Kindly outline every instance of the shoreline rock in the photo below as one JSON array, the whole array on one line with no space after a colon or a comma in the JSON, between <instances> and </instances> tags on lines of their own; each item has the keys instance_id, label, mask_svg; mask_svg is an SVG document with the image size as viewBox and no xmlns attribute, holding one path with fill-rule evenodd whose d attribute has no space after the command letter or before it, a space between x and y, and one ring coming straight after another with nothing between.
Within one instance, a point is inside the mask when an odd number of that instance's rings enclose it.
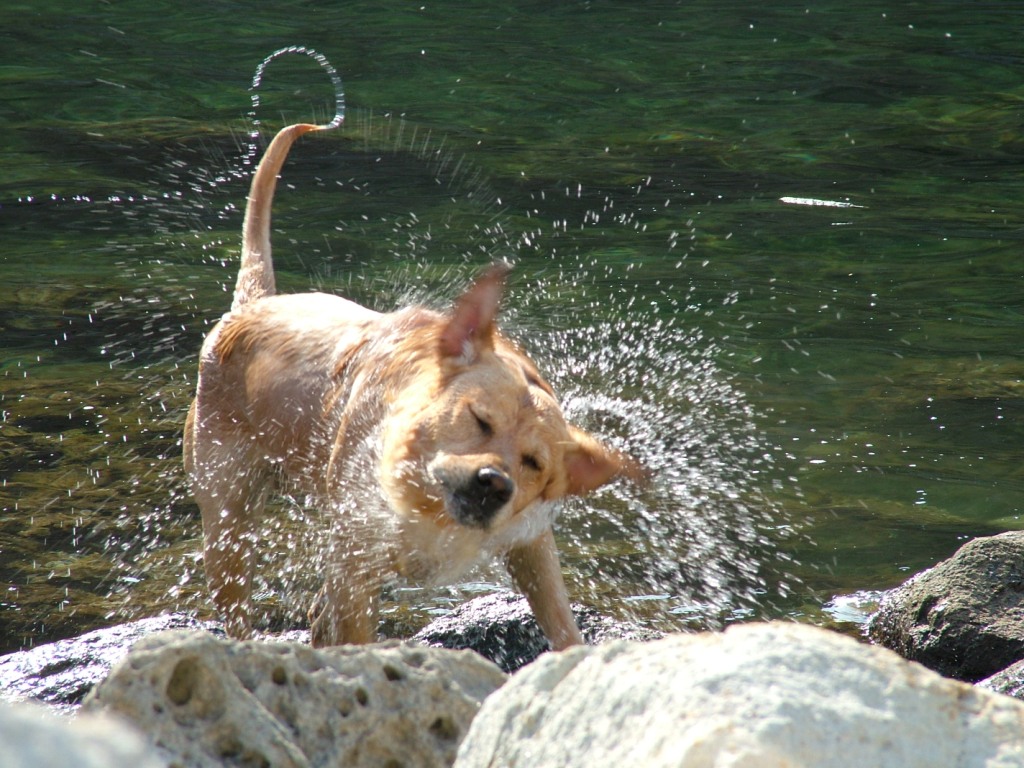
<instances>
[{"instance_id":1,"label":"shoreline rock","mask_svg":"<svg viewBox=\"0 0 1024 768\"><path fill-rule=\"evenodd\" d=\"M721 633L679 634L645 644L618 642L547 655L514 676L484 703L459 751L454 768L487 768L498 765L539 765L566 768L619 768L638 764L650 768L697 768L745 765L773 768L794 766L908 768L989 768L1024 765L1024 703L945 678L890 652L836 633L802 624L735 624Z\"/></svg>"},{"instance_id":2,"label":"shoreline rock","mask_svg":"<svg viewBox=\"0 0 1024 768\"><path fill-rule=\"evenodd\" d=\"M107 676L114 665L126 656L133 644L147 636L170 629L206 630L223 634L215 622L203 622L183 614L164 614L86 633L82 635L37 646L33 648L0 656L0 700L13 701L31 700L48 705L55 711L68 714L76 710L92 688Z\"/></svg>"},{"instance_id":3,"label":"shoreline rock","mask_svg":"<svg viewBox=\"0 0 1024 768\"><path fill-rule=\"evenodd\" d=\"M1024 531L1012 531L994 536L978 538L966 543L948 559L912 577L902 585L884 595L877 613L868 621L867 634L871 640L948 677L973 683L991 676L1024 658Z\"/></svg>"},{"instance_id":4,"label":"shoreline rock","mask_svg":"<svg viewBox=\"0 0 1024 768\"><path fill-rule=\"evenodd\" d=\"M31 700L41 702L64 714L74 712L92 688L107 676L116 663L126 656L133 644L153 634L170 629L205 630L219 636L225 635L219 622L200 621L188 615L172 613L125 623L0 657L0 700L14 701ZM512 592L499 592L468 600L448 615L438 618L410 639L429 647L475 651L508 673L529 664L548 649L548 645L524 598ZM575 606L576 614L585 637L592 644L614 639L648 640L660 637L660 633L602 615L592 609ZM293 630L276 635L262 636L263 640L308 642L308 631Z\"/></svg>"},{"instance_id":5,"label":"shoreline rock","mask_svg":"<svg viewBox=\"0 0 1024 768\"><path fill-rule=\"evenodd\" d=\"M165 768L165 764L142 734L130 726L107 714L82 715L72 720L54 715L48 708L37 704L23 703L13 704L0 702L0 764L7 768Z\"/></svg>"},{"instance_id":6,"label":"shoreline rock","mask_svg":"<svg viewBox=\"0 0 1024 768\"><path fill-rule=\"evenodd\" d=\"M114 768L136 768L152 758L183 768L218 768L241 764L285 766L377 765L472 768L487 765L558 765L566 768L758 765L767 768L796 765L989 768L1024 765L1024 704L991 691L944 678L885 649L827 630L796 623L735 624L723 632L674 635L648 642L620 641L545 654L509 678L477 654L391 642L371 646L314 649L300 642L226 640L196 629L160 633L141 640L87 698L78 719L101 713L124 719L146 736L148 747L130 760L110 757L94 764ZM55 735L31 737L68 745L67 718L50 718ZM8 765L7 751L23 748L16 712L13 740L0 742L0 764ZM87 765L70 746L52 768ZM0 705L0 733L11 707Z\"/></svg>"},{"instance_id":7,"label":"shoreline rock","mask_svg":"<svg viewBox=\"0 0 1024 768\"><path fill-rule=\"evenodd\" d=\"M1024 701L1024 661L1020 661L977 683L976 686Z\"/></svg>"},{"instance_id":8,"label":"shoreline rock","mask_svg":"<svg viewBox=\"0 0 1024 768\"><path fill-rule=\"evenodd\" d=\"M428 646L461 650L473 650L494 663L507 673L512 673L531 663L548 650L549 646L525 598L513 592L503 591L475 598L460 605L448 615L436 619L413 636L412 640ZM625 621L614 619L582 606L573 605L573 610L587 645L595 645L615 639L646 641L660 638L662 633Z\"/></svg>"},{"instance_id":9,"label":"shoreline rock","mask_svg":"<svg viewBox=\"0 0 1024 768\"><path fill-rule=\"evenodd\" d=\"M301 631L246 644L220 638L218 625L175 614L146 619L0 657L0 698L38 697L59 712L72 713L85 691L98 683L75 721L98 724L77 733L67 719L47 717L37 705L0 705L0 763L6 765L149 767L169 762L182 768L217 768L233 764L455 766L459 768L511 764L621 768L623 764L651 766L788 765L992 768L1024 765L1024 703L1024 663L1024 634L1024 531L970 541L951 557L883 596L867 635L945 673L982 681L973 687L936 674L891 652L818 627L778 622L733 625L723 632L667 636L581 608L576 615L589 642L603 643L551 654L524 600L509 592L472 599L415 635L418 645L395 643L316 650L303 643ZM479 653L516 672L507 683L499 670ZM78 755L101 755L90 764ZM475 649L475 654L437 647ZM117 749L131 747L130 759Z\"/></svg>"},{"instance_id":10,"label":"shoreline rock","mask_svg":"<svg viewBox=\"0 0 1024 768\"><path fill-rule=\"evenodd\" d=\"M219 768L224 765L303 766L414 766L444 768L451 765L458 747L484 699L505 682L506 675L475 653L433 649L397 643L315 649L300 643L225 640L204 632L175 630L142 639L86 699L81 711L113 713L145 732L167 762L181 768Z\"/></svg>"}]
</instances>

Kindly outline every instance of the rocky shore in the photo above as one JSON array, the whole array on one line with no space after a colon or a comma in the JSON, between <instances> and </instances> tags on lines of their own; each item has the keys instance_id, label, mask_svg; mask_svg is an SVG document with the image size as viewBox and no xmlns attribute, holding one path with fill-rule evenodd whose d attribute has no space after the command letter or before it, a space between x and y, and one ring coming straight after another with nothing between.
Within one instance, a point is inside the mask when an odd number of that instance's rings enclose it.
<instances>
[{"instance_id":1,"label":"rocky shore","mask_svg":"<svg viewBox=\"0 0 1024 768\"><path fill-rule=\"evenodd\" d=\"M868 626L869 644L818 628L786 623L736 625L722 632L656 637L642 629L579 611L589 646L543 655L544 642L521 600L507 594L479 598L421 632L412 642L317 650L298 640L241 643L224 639L217 628L182 616L157 617L0 658L0 698L21 702L0 705L0 764L12 766L431 766L808 766L1024 766L1024 703L1015 699L1024 688L1024 532L968 541L954 556L886 594ZM75 717L56 717L30 698Z\"/></svg>"},{"instance_id":2,"label":"rocky shore","mask_svg":"<svg viewBox=\"0 0 1024 768\"><path fill-rule=\"evenodd\" d=\"M873 641L946 676L968 682L982 681L988 688L998 684L985 680L1006 671L1024 658L1024 532L1014 531L993 536L975 539L965 544L949 559L916 575L899 587L885 594L877 611L868 623L868 635Z\"/></svg>"}]
</instances>

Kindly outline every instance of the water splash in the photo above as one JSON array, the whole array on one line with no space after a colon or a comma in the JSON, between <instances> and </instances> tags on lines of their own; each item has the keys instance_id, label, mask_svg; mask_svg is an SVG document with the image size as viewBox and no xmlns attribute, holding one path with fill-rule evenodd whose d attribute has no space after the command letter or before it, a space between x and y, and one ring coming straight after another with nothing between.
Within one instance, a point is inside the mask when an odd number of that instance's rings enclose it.
<instances>
[{"instance_id":1,"label":"water splash","mask_svg":"<svg viewBox=\"0 0 1024 768\"><path fill-rule=\"evenodd\" d=\"M345 116L345 100L343 84L340 75L324 55L311 48L295 45L276 50L263 59L255 70L250 89L251 93L251 109L249 114L251 125L248 148L243 158L243 165L251 166L256 159L261 131L261 122L259 118L260 98L259 89L262 83L264 74L270 63L283 56L291 54L300 54L308 56L318 63L329 77L335 93L335 105L334 114L330 121L318 126L322 131L337 128L343 124Z\"/></svg>"},{"instance_id":2,"label":"water splash","mask_svg":"<svg viewBox=\"0 0 1024 768\"><path fill-rule=\"evenodd\" d=\"M599 608L640 616L654 623L711 625L764 608L771 595L782 596L795 586L781 541L794 534L788 516L772 498L779 483L789 483L740 386L721 366L729 354L709 319L730 299L699 287L699 238L681 191L668 206L655 178L609 192L571 184L552 189L512 190L505 200L459 151L420 127L392 116L356 112L341 140L320 144L314 170L295 157L287 181L301 187L303 198L324 196L326 215L282 201L282 270L381 309L420 299L441 306L479 265L501 257L519 261L502 325L529 350L562 395L569 417L646 461L659 475L653 489L640 494L618 485L565 509L559 531L573 596ZM178 148L156 189L115 210L127 219L114 228L161 240L151 252L124 234L103 248L117 263L120 277L69 321L67 345L101 349L93 391L67 390L72 424L92 435L80 467L57 479L72 502L52 498L68 530L67 557L46 564L56 591L64 584L62 562L90 592L105 593L108 618L126 618L174 608L210 614L200 558L200 523L180 468L180 431L194 382L196 354L204 332L226 307L227 290L234 279L242 181L222 147ZM267 627L299 623L319 585L330 517L286 496L264 520L255 599ZM393 587L385 610L392 628L410 628L464 596L505 582L492 568L448 590ZM86 598L72 591L67 611ZM288 262L289 252L304 254L299 264Z\"/></svg>"},{"instance_id":3,"label":"water splash","mask_svg":"<svg viewBox=\"0 0 1024 768\"><path fill-rule=\"evenodd\" d=\"M770 616L772 601L783 600L800 585L785 547L799 532L787 513L771 496L780 484L793 483L776 463L776 451L759 428L760 417L721 362L729 354L698 320L714 312L696 299L685 281L644 280L644 265L636 260L617 266L563 245L573 227L564 219L553 231L521 230L490 214L462 234L464 260L478 252L510 254L528 263L524 286L509 297L504 326L531 353L560 392L569 418L643 460L657 475L653 490L642 493L617 485L591 499L567 504L560 530L574 596L584 602L671 629L685 625L708 627L757 614ZM415 215L395 222L394 259L412 257L412 263L389 268L360 288L375 294L382 309L415 300L434 303L467 273L449 261L431 262L433 241ZM294 621L303 605L288 598L311 594L310 571L322 573L324 550L314 548L259 570L277 575L261 587L263 595L288 604ZM329 541L331 517L292 503L277 552L286 552L299 531ZM689 231L652 234L663 250L676 253L680 269L698 245L691 225ZM645 233L639 210L647 204L641 199L633 211L624 211L621 199L614 226ZM507 579L496 569L485 569L467 584L507 585ZM588 205L581 225L592 238L602 213ZM436 606L438 597L414 593L421 606ZM610 295L603 285L611 282L618 288ZM456 591L438 593L443 603ZM616 208L606 198L601 211Z\"/></svg>"},{"instance_id":4,"label":"water splash","mask_svg":"<svg viewBox=\"0 0 1024 768\"><path fill-rule=\"evenodd\" d=\"M665 629L677 629L680 625L712 626L766 610L772 598L783 598L796 584L772 561L781 556L780 545L792 532L781 506L771 498L771 482L778 477L774 451L758 427L758 416L731 376L720 368L721 347L701 333L681 324L686 318L670 314L659 322L637 316L568 330L545 338L542 347L555 355L548 370L565 396L567 416L587 428L614 437L655 472L654 486L643 494L625 486L614 486L588 504L575 503L568 511L562 528L576 560L591 563L590 577L578 580L577 588L592 603L601 596L621 599L620 612L640 614ZM604 394L590 384L615 382L615 395ZM581 382L581 365L587 369Z\"/></svg>"}]
</instances>

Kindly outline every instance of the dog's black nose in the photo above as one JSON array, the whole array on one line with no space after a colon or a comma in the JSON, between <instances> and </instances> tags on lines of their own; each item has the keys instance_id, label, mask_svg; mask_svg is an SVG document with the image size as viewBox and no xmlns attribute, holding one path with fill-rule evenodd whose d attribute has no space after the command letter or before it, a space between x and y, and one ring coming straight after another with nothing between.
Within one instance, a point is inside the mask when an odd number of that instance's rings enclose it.
<instances>
[{"instance_id":1,"label":"dog's black nose","mask_svg":"<svg viewBox=\"0 0 1024 768\"><path fill-rule=\"evenodd\" d=\"M484 498L495 503L497 508L505 504L511 497L514 490L513 482L508 475L493 467L484 467L477 472L476 481L480 487Z\"/></svg>"},{"instance_id":2,"label":"dog's black nose","mask_svg":"<svg viewBox=\"0 0 1024 768\"><path fill-rule=\"evenodd\" d=\"M492 466L487 466L478 470L474 476L456 494L457 516L460 522L467 525L486 528L492 518L512 497L515 489L514 482L507 474Z\"/></svg>"}]
</instances>

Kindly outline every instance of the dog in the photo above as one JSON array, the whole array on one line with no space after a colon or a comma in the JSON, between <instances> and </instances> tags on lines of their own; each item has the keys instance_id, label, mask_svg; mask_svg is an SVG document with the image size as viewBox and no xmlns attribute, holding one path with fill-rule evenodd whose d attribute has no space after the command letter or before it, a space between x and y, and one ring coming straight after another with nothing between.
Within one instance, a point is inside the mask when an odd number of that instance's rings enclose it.
<instances>
[{"instance_id":1,"label":"dog","mask_svg":"<svg viewBox=\"0 0 1024 768\"><path fill-rule=\"evenodd\" d=\"M230 311L212 328L201 349L197 390L186 420L183 443L184 463L202 517L204 564L209 588L230 636L244 640L252 635L249 604L258 523L268 490L278 478L336 517L323 586L310 612L312 645L365 644L377 639L377 605L382 584L394 573L429 582L451 581L483 558L503 556L514 583L525 595L552 649L582 643L563 582L552 526L560 498L585 494L619 477L641 482L647 472L638 462L566 422L554 392L525 353L496 330L495 319L509 267L498 263L485 270L444 314L416 306L382 314L337 296L320 293L277 295L271 258L270 219L276 179L296 138L322 127L301 123L285 127L274 137L253 176L244 219L241 262ZM364 502L387 510L383 517L359 513Z\"/></svg>"}]
</instances>

